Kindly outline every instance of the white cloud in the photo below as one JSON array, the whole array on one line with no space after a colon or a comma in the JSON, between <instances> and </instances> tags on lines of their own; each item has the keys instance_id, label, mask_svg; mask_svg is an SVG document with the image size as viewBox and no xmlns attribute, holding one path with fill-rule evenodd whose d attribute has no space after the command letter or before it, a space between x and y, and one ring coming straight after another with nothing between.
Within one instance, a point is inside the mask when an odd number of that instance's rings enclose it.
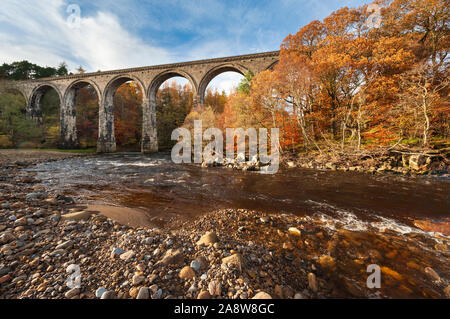
<instances>
[{"instance_id":1,"label":"white cloud","mask_svg":"<svg viewBox=\"0 0 450 319\"><path fill-rule=\"evenodd\" d=\"M217 91L221 92L224 90L227 94L229 94L238 86L240 82L243 77L241 74L234 72L226 72L219 75L213 79L210 83L208 87L214 90L219 90Z\"/></svg>"},{"instance_id":2,"label":"white cloud","mask_svg":"<svg viewBox=\"0 0 450 319\"><path fill-rule=\"evenodd\" d=\"M0 13L0 40L2 44L0 48L0 61L9 62L25 59L41 65L55 66L64 59L72 70L80 64L89 71L105 70L158 64L171 62L172 58L165 49L150 46L137 37L131 34L121 26L117 17L110 13L100 12L91 17L81 17L81 23L79 28L73 28L67 23L65 15L66 3L61 0L43 0L39 1L10 1L2 2L2 9Z\"/></svg>"}]
</instances>

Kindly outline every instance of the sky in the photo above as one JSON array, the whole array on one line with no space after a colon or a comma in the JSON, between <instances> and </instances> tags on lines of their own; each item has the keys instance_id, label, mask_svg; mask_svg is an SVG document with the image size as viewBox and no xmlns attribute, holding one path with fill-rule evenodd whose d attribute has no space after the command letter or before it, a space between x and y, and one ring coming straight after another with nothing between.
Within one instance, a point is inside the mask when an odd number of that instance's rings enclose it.
<instances>
[{"instance_id":1,"label":"sky","mask_svg":"<svg viewBox=\"0 0 450 319\"><path fill-rule=\"evenodd\" d=\"M372 2L369 0L228 0L146 0L97 1L55 0L2 0L0 12L0 63L8 63L25 60L44 66L57 67L63 60L68 64L70 71L74 72L80 64L88 72L104 71L124 68L146 66L277 50L284 39L290 34L294 34L303 26L316 19L322 19L343 6L354 7ZM211 86L217 89L229 90L239 82L240 75L233 73L225 73L212 81Z\"/></svg>"}]
</instances>

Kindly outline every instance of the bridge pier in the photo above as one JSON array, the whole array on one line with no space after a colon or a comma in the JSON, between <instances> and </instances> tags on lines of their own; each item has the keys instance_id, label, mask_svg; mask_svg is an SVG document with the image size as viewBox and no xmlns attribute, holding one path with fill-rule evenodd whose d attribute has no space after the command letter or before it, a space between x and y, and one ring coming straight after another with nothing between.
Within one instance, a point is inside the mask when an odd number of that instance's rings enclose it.
<instances>
[{"instance_id":1,"label":"bridge pier","mask_svg":"<svg viewBox=\"0 0 450 319\"><path fill-rule=\"evenodd\" d=\"M61 141L59 147L63 149L74 149L79 147L77 135L76 122L75 96L76 90L71 90L67 92L65 100L61 102L60 115L60 127Z\"/></svg>"},{"instance_id":2,"label":"bridge pier","mask_svg":"<svg viewBox=\"0 0 450 319\"><path fill-rule=\"evenodd\" d=\"M97 153L108 153L116 151L116 144L114 132L114 113L113 96L111 95L106 97L104 103L100 100L99 103L100 106L99 111L99 126L97 146Z\"/></svg>"},{"instance_id":3,"label":"bridge pier","mask_svg":"<svg viewBox=\"0 0 450 319\"><path fill-rule=\"evenodd\" d=\"M157 126L156 123L156 101L153 99L149 99L145 98L142 105L142 136L141 149L142 153L151 153L158 152Z\"/></svg>"}]
</instances>

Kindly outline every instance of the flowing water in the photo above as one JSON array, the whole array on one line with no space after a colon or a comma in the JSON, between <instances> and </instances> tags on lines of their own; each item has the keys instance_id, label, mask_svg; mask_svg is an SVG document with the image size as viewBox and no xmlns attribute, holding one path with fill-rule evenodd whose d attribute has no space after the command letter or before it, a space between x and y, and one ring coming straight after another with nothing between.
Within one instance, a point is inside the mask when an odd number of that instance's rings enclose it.
<instances>
[{"instance_id":1,"label":"flowing water","mask_svg":"<svg viewBox=\"0 0 450 319\"><path fill-rule=\"evenodd\" d=\"M221 208L244 208L270 213L292 213L314 223L318 222L328 230L342 235L340 243L352 243L353 247L343 246L335 254L339 262L339 275L348 279L349 287L354 285L365 286L365 270L361 268L361 257L366 265L375 262L384 265L383 271L391 280L385 281L382 294L386 296L409 297L439 297L450 282L449 252L448 252L450 216L449 180L442 178L418 177L414 178L389 175L372 175L363 173L323 171L304 169L283 169L275 175L266 175L255 172L245 172L222 168L200 168L195 165L179 165L172 163L168 155L158 154L151 156L129 153L77 158L40 164L30 169L48 190L72 196L82 202L140 208L149 216L167 223L173 218L189 218ZM443 279L438 282L427 279L426 267L433 267ZM443 226L437 230L416 227L416 220ZM321 247L328 247L327 239L322 239Z\"/></svg>"},{"instance_id":2,"label":"flowing water","mask_svg":"<svg viewBox=\"0 0 450 319\"><path fill-rule=\"evenodd\" d=\"M197 165L179 165L172 163L169 156L164 154L149 156L131 153L67 159L67 160L40 164L30 170L37 172L37 177L50 188L76 197L135 208L140 207L150 214L174 214L186 216L193 216L220 208L243 208L269 212L284 212L299 215L321 214L338 219L355 227L364 227L364 223L377 222L387 224L392 223L391 227L404 227L411 226L413 220L422 219L441 221L450 216L450 203L449 180L422 178L408 178L390 175L378 176L355 172L321 171L306 169L285 169L273 175L260 174L256 172L244 172L221 168L200 169Z\"/></svg>"}]
</instances>

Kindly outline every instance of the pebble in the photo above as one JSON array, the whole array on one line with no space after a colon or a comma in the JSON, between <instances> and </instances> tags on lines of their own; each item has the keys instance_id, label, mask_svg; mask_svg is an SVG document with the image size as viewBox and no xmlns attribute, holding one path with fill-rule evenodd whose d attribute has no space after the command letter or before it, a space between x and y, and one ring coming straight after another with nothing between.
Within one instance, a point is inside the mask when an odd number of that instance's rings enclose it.
<instances>
[{"instance_id":1,"label":"pebble","mask_svg":"<svg viewBox=\"0 0 450 319\"><path fill-rule=\"evenodd\" d=\"M202 246L203 245L207 246L214 243L218 242L218 238L216 234L213 232L208 232L202 236L197 243L198 246Z\"/></svg>"},{"instance_id":2,"label":"pebble","mask_svg":"<svg viewBox=\"0 0 450 319\"><path fill-rule=\"evenodd\" d=\"M149 289L146 287L141 287L139 290L138 294L136 298L137 299L148 299L149 297Z\"/></svg>"},{"instance_id":3,"label":"pebble","mask_svg":"<svg viewBox=\"0 0 450 319\"><path fill-rule=\"evenodd\" d=\"M232 264L237 265L240 271L243 267L243 259L241 255L242 254L237 253L230 256L226 257L222 259L222 263L227 264L225 265Z\"/></svg>"},{"instance_id":4,"label":"pebble","mask_svg":"<svg viewBox=\"0 0 450 319\"><path fill-rule=\"evenodd\" d=\"M311 290L316 293L318 292L318 287L316 275L313 273L309 273L308 276L308 285Z\"/></svg>"},{"instance_id":5,"label":"pebble","mask_svg":"<svg viewBox=\"0 0 450 319\"><path fill-rule=\"evenodd\" d=\"M163 293L162 289L158 289L155 293L152 294L151 298L154 299L161 299Z\"/></svg>"},{"instance_id":6,"label":"pebble","mask_svg":"<svg viewBox=\"0 0 450 319\"><path fill-rule=\"evenodd\" d=\"M427 275L432 279L437 282L441 282L441 279L439 275L437 274L435 270L430 267L426 267L424 270Z\"/></svg>"},{"instance_id":7,"label":"pebble","mask_svg":"<svg viewBox=\"0 0 450 319\"><path fill-rule=\"evenodd\" d=\"M205 290L203 290L198 294L197 299L211 299L211 296L209 292Z\"/></svg>"},{"instance_id":8,"label":"pebble","mask_svg":"<svg viewBox=\"0 0 450 319\"><path fill-rule=\"evenodd\" d=\"M116 293L113 291L105 291L101 297L101 299L116 299L117 297Z\"/></svg>"},{"instance_id":9,"label":"pebble","mask_svg":"<svg viewBox=\"0 0 450 319\"><path fill-rule=\"evenodd\" d=\"M193 268L189 266L184 266L186 267L182 268L179 274L179 277L182 279L191 279L195 278L196 275L194 270Z\"/></svg>"},{"instance_id":10,"label":"pebble","mask_svg":"<svg viewBox=\"0 0 450 319\"><path fill-rule=\"evenodd\" d=\"M103 294L107 291L107 289L103 287L98 288L95 292L95 294L97 298L101 298Z\"/></svg>"},{"instance_id":11,"label":"pebble","mask_svg":"<svg viewBox=\"0 0 450 319\"><path fill-rule=\"evenodd\" d=\"M190 265L190 267L196 271L198 271L201 267L201 263L197 260L193 260Z\"/></svg>"},{"instance_id":12,"label":"pebble","mask_svg":"<svg viewBox=\"0 0 450 319\"><path fill-rule=\"evenodd\" d=\"M80 294L80 288L78 288L76 287L71 289L65 293L65 297L68 299L70 299Z\"/></svg>"},{"instance_id":13,"label":"pebble","mask_svg":"<svg viewBox=\"0 0 450 319\"><path fill-rule=\"evenodd\" d=\"M297 236L301 236L301 231L298 229L294 227L290 227L288 230L288 232L292 235Z\"/></svg>"},{"instance_id":14,"label":"pebble","mask_svg":"<svg viewBox=\"0 0 450 319\"><path fill-rule=\"evenodd\" d=\"M259 292L251 299L272 299L271 295L265 292Z\"/></svg>"},{"instance_id":15,"label":"pebble","mask_svg":"<svg viewBox=\"0 0 450 319\"><path fill-rule=\"evenodd\" d=\"M130 250L126 252L121 254L120 257L121 260L128 261L132 258L134 257L135 253L133 250Z\"/></svg>"},{"instance_id":16,"label":"pebble","mask_svg":"<svg viewBox=\"0 0 450 319\"><path fill-rule=\"evenodd\" d=\"M145 279L145 277L140 275L135 274L132 279L132 283L135 287L136 286L142 283Z\"/></svg>"}]
</instances>

